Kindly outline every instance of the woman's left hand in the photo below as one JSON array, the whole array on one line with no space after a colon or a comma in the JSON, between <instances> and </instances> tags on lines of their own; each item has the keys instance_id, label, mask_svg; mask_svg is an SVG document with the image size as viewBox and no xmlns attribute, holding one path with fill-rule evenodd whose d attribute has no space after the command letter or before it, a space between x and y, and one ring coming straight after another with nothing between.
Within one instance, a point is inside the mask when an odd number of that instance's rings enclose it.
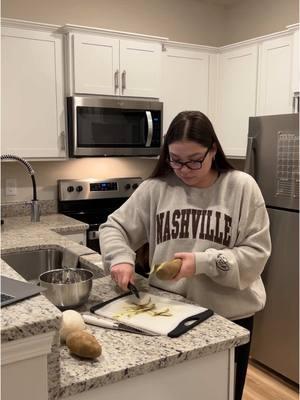
<instances>
[{"instance_id":1,"label":"woman's left hand","mask_svg":"<svg viewBox=\"0 0 300 400\"><path fill-rule=\"evenodd\" d=\"M190 252L184 252L180 253L175 253L174 256L176 258L180 258L182 261L182 265L180 270L173 280L177 281L183 278L187 278L193 276L195 273L196 268L195 263L195 254Z\"/></svg>"}]
</instances>

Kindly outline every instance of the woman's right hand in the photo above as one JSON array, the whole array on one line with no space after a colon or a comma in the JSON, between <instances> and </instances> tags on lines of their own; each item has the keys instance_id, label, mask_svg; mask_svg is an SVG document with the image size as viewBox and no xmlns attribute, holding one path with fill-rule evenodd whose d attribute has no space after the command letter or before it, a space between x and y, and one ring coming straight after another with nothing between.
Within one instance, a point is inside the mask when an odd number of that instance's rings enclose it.
<instances>
[{"instance_id":1,"label":"woman's right hand","mask_svg":"<svg viewBox=\"0 0 300 400\"><path fill-rule=\"evenodd\" d=\"M128 290L128 284L130 281L133 285L134 283L134 268L132 264L125 263L121 263L115 265L111 267L111 277L121 289L126 290Z\"/></svg>"}]
</instances>

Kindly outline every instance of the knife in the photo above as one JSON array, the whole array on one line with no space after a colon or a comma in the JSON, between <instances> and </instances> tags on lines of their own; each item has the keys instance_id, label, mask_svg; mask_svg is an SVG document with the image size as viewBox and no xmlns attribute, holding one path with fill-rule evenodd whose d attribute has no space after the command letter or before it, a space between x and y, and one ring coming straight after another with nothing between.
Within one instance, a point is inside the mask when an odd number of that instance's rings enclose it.
<instances>
[{"instance_id":1,"label":"knife","mask_svg":"<svg viewBox=\"0 0 300 400\"><path fill-rule=\"evenodd\" d=\"M130 282L129 281L127 288L128 286L129 291L139 299L140 299L139 291L138 290L135 285L134 285Z\"/></svg>"},{"instance_id":2,"label":"knife","mask_svg":"<svg viewBox=\"0 0 300 400\"><path fill-rule=\"evenodd\" d=\"M93 325L111 329L120 330L132 333L139 334L155 336L158 336L158 334L154 332L143 329L135 328L126 324L105 318L97 317L85 314L86 315L82 315L84 321L85 323Z\"/></svg>"}]
</instances>

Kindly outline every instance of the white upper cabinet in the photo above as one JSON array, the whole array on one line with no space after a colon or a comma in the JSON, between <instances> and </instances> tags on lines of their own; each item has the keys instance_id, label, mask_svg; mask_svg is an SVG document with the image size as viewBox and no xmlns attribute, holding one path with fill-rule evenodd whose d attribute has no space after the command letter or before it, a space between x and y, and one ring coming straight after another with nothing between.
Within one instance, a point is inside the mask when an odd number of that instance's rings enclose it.
<instances>
[{"instance_id":1,"label":"white upper cabinet","mask_svg":"<svg viewBox=\"0 0 300 400\"><path fill-rule=\"evenodd\" d=\"M49 30L42 30L41 27L24 29L17 27L9 27L2 24L1 73L2 82L1 123L1 152L15 154L19 156L30 158L38 158L42 157L51 158L65 157L65 127L63 75L64 71L63 44L62 35L56 34Z\"/></svg>"},{"instance_id":2,"label":"white upper cabinet","mask_svg":"<svg viewBox=\"0 0 300 400\"><path fill-rule=\"evenodd\" d=\"M133 40L120 40L120 95L159 98L161 91L161 68L162 48L161 43L149 42Z\"/></svg>"},{"instance_id":3,"label":"white upper cabinet","mask_svg":"<svg viewBox=\"0 0 300 400\"><path fill-rule=\"evenodd\" d=\"M292 76L292 87L293 93L298 92L299 94L300 88L300 70L299 55L300 57L299 50L299 44L300 46L299 37L299 28L297 27L294 31L292 35L293 35L293 55Z\"/></svg>"},{"instance_id":4,"label":"white upper cabinet","mask_svg":"<svg viewBox=\"0 0 300 400\"><path fill-rule=\"evenodd\" d=\"M109 95L143 97L156 98L160 98L161 72L161 43L156 41L148 40L126 38L122 39L97 34L75 33L69 33L69 94L86 94Z\"/></svg>"},{"instance_id":5,"label":"white upper cabinet","mask_svg":"<svg viewBox=\"0 0 300 400\"><path fill-rule=\"evenodd\" d=\"M214 74L217 55L213 53L213 47L210 54L207 50L201 49L201 46L191 46L167 43L164 47L162 67L162 100L164 103L164 110L163 131L166 132L171 121L179 112L187 110L198 110L211 117L213 113L211 106L212 100L209 94L213 87L213 83L215 80Z\"/></svg>"},{"instance_id":6,"label":"white upper cabinet","mask_svg":"<svg viewBox=\"0 0 300 400\"><path fill-rule=\"evenodd\" d=\"M257 115L266 115L290 113L293 112L292 106L293 102L293 35L291 34L263 41L260 45L259 54L259 67L258 90Z\"/></svg>"},{"instance_id":7,"label":"white upper cabinet","mask_svg":"<svg viewBox=\"0 0 300 400\"><path fill-rule=\"evenodd\" d=\"M72 35L74 52L73 54L74 70L74 93L114 95L117 94L118 90L117 74L119 73L119 40L115 39L96 37L80 34L76 35Z\"/></svg>"},{"instance_id":8,"label":"white upper cabinet","mask_svg":"<svg viewBox=\"0 0 300 400\"><path fill-rule=\"evenodd\" d=\"M217 135L226 155L232 157L244 157L246 153L248 126L249 116L254 116L256 109L256 89L257 75L258 47L255 43L254 45L238 46L237 48L229 49L224 48L220 54L219 75L219 92L217 104Z\"/></svg>"}]
</instances>

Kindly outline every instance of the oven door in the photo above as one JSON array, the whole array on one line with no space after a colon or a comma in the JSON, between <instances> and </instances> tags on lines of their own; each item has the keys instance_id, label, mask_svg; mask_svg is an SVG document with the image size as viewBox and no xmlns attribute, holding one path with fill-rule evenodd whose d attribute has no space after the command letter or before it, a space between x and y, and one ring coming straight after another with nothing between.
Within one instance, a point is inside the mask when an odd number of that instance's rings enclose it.
<instances>
[{"instance_id":1,"label":"oven door","mask_svg":"<svg viewBox=\"0 0 300 400\"><path fill-rule=\"evenodd\" d=\"M161 144L162 131L161 127L162 115L162 103L156 102L145 102L141 101L109 99L82 97L73 97L68 99L68 117L70 113L72 118L68 118L69 124L69 148L71 156L124 156L147 155L158 155Z\"/></svg>"}]
</instances>

